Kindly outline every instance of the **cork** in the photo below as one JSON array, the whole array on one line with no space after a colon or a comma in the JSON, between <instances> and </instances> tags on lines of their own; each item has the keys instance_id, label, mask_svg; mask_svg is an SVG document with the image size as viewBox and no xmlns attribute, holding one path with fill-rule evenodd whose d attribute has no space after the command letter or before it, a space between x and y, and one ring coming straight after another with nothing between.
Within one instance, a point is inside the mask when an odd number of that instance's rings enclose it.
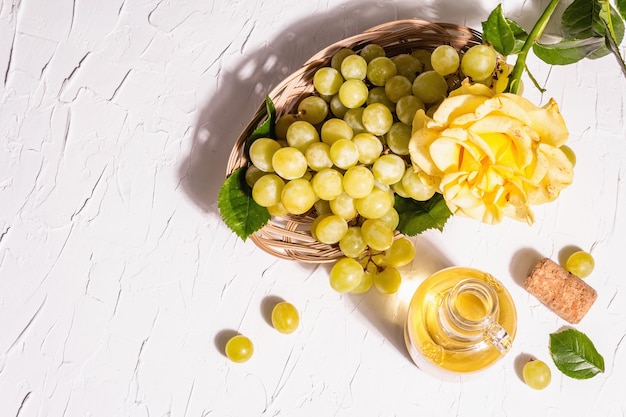
<instances>
[{"instance_id":1,"label":"cork","mask_svg":"<svg viewBox=\"0 0 626 417\"><path fill-rule=\"evenodd\" d=\"M536 297L545 305L563 319L572 324L578 324L587 313L597 298L597 291L581 279L572 274L548 258L544 258L538 262L525 281L524 286L527 291Z\"/></svg>"}]
</instances>

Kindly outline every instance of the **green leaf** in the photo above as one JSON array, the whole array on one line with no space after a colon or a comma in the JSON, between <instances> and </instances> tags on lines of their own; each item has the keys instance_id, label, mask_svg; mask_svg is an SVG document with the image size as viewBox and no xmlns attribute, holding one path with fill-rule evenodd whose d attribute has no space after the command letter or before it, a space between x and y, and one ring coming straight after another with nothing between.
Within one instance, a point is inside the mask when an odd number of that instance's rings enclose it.
<instances>
[{"instance_id":1,"label":"green leaf","mask_svg":"<svg viewBox=\"0 0 626 417\"><path fill-rule=\"evenodd\" d=\"M626 0L616 0L616 3L617 9L619 12L622 18L622 19L626 20Z\"/></svg>"},{"instance_id":2,"label":"green leaf","mask_svg":"<svg viewBox=\"0 0 626 417\"><path fill-rule=\"evenodd\" d=\"M263 227L270 220L271 216L266 208L259 205L252 199L250 189L245 182L245 168L238 168L226 179L222 185L218 195L218 207L222 218L227 226L244 241L251 235Z\"/></svg>"},{"instance_id":3,"label":"green leaf","mask_svg":"<svg viewBox=\"0 0 626 417\"><path fill-rule=\"evenodd\" d=\"M582 39L592 37L604 36L604 31L599 16L601 6L598 0L574 0L564 11L561 20L562 28L566 37L573 39Z\"/></svg>"},{"instance_id":4,"label":"green leaf","mask_svg":"<svg viewBox=\"0 0 626 417\"><path fill-rule=\"evenodd\" d=\"M500 53L505 56L518 53L521 49L527 36L528 36L524 29L515 22L505 17L502 10L502 6L500 3L490 14L487 20L482 22L483 40L490 44Z\"/></svg>"},{"instance_id":5,"label":"green leaf","mask_svg":"<svg viewBox=\"0 0 626 417\"><path fill-rule=\"evenodd\" d=\"M604 47L604 38L591 37L591 38L571 40L573 39L566 39L553 44L545 44L535 43L533 46L533 51L538 58L549 64L556 65L565 65L577 62L584 58L588 57L600 48Z\"/></svg>"},{"instance_id":6,"label":"green leaf","mask_svg":"<svg viewBox=\"0 0 626 417\"><path fill-rule=\"evenodd\" d=\"M566 375L575 379L588 379L604 371L604 359L597 351L591 340L583 333L575 329L568 329L556 333L550 334L550 352L553 360L557 368Z\"/></svg>"},{"instance_id":7,"label":"green leaf","mask_svg":"<svg viewBox=\"0 0 626 417\"><path fill-rule=\"evenodd\" d=\"M266 137L273 138L275 134L274 133L276 114L275 106L269 96L266 95L265 100L267 119L260 125L256 128L248 138L246 142L246 153L250 146L255 140L259 138Z\"/></svg>"},{"instance_id":8,"label":"green leaf","mask_svg":"<svg viewBox=\"0 0 626 417\"><path fill-rule=\"evenodd\" d=\"M429 229L437 229L442 231L445 224L451 215L452 215L441 194L436 193L432 198L424 202L418 201L408 198L403 198L397 195L395 197L395 203L394 207L398 211L400 219L398 229L402 233L408 236L415 236Z\"/></svg>"}]
</instances>

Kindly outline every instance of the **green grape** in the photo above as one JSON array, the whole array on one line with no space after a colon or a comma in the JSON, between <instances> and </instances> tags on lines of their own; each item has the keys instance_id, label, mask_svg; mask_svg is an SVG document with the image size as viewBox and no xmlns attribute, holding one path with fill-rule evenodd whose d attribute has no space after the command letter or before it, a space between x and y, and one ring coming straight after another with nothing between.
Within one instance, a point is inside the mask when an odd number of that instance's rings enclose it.
<instances>
[{"instance_id":1,"label":"green grape","mask_svg":"<svg viewBox=\"0 0 626 417\"><path fill-rule=\"evenodd\" d=\"M425 106L423 102L415 95L411 94L403 97L399 99L396 105L395 109L397 118L402 122L408 125L412 125L415 114L419 109L425 110Z\"/></svg>"},{"instance_id":2,"label":"green grape","mask_svg":"<svg viewBox=\"0 0 626 417\"><path fill-rule=\"evenodd\" d=\"M395 122L391 127L385 136L387 145L392 152L397 155L409 155L409 144L412 134L412 127L410 124L406 124L402 122Z\"/></svg>"},{"instance_id":3,"label":"green grape","mask_svg":"<svg viewBox=\"0 0 626 417\"><path fill-rule=\"evenodd\" d=\"M447 96L448 86L445 78L433 70L424 72L417 76L412 85L412 93L424 103L435 103L441 101Z\"/></svg>"},{"instance_id":4,"label":"green grape","mask_svg":"<svg viewBox=\"0 0 626 417\"><path fill-rule=\"evenodd\" d=\"M319 222L317 224L314 230L315 236L319 242L327 244L334 244L339 242L344 237L348 230L348 224L346 220L340 216L335 214L327 215Z\"/></svg>"},{"instance_id":5,"label":"green grape","mask_svg":"<svg viewBox=\"0 0 626 417\"><path fill-rule=\"evenodd\" d=\"M368 87L362 80L354 79L348 79L341 86L338 93L340 102L347 108L356 108L362 106L367 100L369 93Z\"/></svg>"},{"instance_id":6,"label":"green grape","mask_svg":"<svg viewBox=\"0 0 626 417\"><path fill-rule=\"evenodd\" d=\"M375 135L381 136L388 132L392 125L394 120L391 112L388 107L380 103L374 103L365 107L362 116L362 122L367 131Z\"/></svg>"},{"instance_id":7,"label":"green grape","mask_svg":"<svg viewBox=\"0 0 626 417\"><path fill-rule=\"evenodd\" d=\"M595 262L593 256L589 253L585 251L580 250L575 252L570 255L566 261L565 269L572 274L580 278L585 278L591 274L595 266Z\"/></svg>"},{"instance_id":8,"label":"green grape","mask_svg":"<svg viewBox=\"0 0 626 417\"><path fill-rule=\"evenodd\" d=\"M393 199L389 192L383 190L375 187L370 194L361 198L355 199L355 207L360 215L367 219L376 219L386 214L391 207L393 207Z\"/></svg>"},{"instance_id":9,"label":"green grape","mask_svg":"<svg viewBox=\"0 0 626 417\"><path fill-rule=\"evenodd\" d=\"M332 213L336 214L349 221L355 218L358 214L356 209L355 200L344 192L339 196L335 199L330 201L329 204Z\"/></svg>"},{"instance_id":10,"label":"green grape","mask_svg":"<svg viewBox=\"0 0 626 417\"><path fill-rule=\"evenodd\" d=\"M406 191L405 191L401 181L398 182L393 184L392 183L391 187L394 192L394 193L403 198L410 198L410 197ZM409 167L408 169L413 169Z\"/></svg>"},{"instance_id":11,"label":"green grape","mask_svg":"<svg viewBox=\"0 0 626 417\"><path fill-rule=\"evenodd\" d=\"M364 240L367 245L374 250L380 251L384 251L388 249L392 246L394 239L394 229L392 229L388 223L380 219L366 219L361 226L361 232Z\"/></svg>"},{"instance_id":12,"label":"green grape","mask_svg":"<svg viewBox=\"0 0 626 417\"><path fill-rule=\"evenodd\" d=\"M294 114L285 114L277 118L275 125L275 134L277 140L286 141L286 133L288 129L291 124L298 120L298 116Z\"/></svg>"},{"instance_id":13,"label":"green grape","mask_svg":"<svg viewBox=\"0 0 626 417\"><path fill-rule=\"evenodd\" d=\"M384 87L386 95L391 102L396 103L403 97L412 94L412 82L406 77L402 75L395 75L386 82Z\"/></svg>"},{"instance_id":14,"label":"green grape","mask_svg":"<svg viewBox=\"0 0 626 417\"><path fill-rule=\"evenodd\" d=\"M368 97L365 104L370 105L376 103L380 103L385 105L392 113L395 111L396 105L393 101L390 100L386 93L384 85L379 87L375 87L371 88L369 92Z\"/></svg>"},{"instance_id":15,"label":"green grape","mask_svg":"<svg viewBox=\"0 0 626 417\"><path fill-rule=\"evenodd\" d=\"M399 223L399 214L393 206L390 210L378 219L382 220L388 224L391 228L395 230L397 227Z\"/></svg>"},{"instance_id":16,"label":"green grape","mask_svg":"<svg viewBox=\"0 0 626 417\"><path fill-rule=\"evenodd\" d=\"M394 267L388 266L374 275L373 280L374 287L379 291L384 294L393 294L397 292L401 285L402 279L400 272Z\"/></svg>"},{"instance_id":17,"label":"green grape","mask_svg":"<svg viewBox=\"0 0 626 417\"><path fill-rule=\"evenodd\" d=\"M318 214L318 216L314 218L314 219L310 226L310 233L312 237L316 240L318 240L317 237L316 233L317 225L324 219L330 215L334 214L332 213L321 213L323 214Z\"/></svg>"},{"instance_id":18,"label":"green grape","mask_svg":"<svg viewBox=\"0 0 626 417\"><path fill-rule=\"evenodd\" d=\"M416 248L412 241L404 236L394 240L390 248L382 253L377 263L382 266L402 267L410 263L415 258Z\"/></svg>"},{"instance_id":19,"label":"green grape","mask_svg":"<svg viewBox=\"0 0 626 417\"><path fill-rule=\"evenodd\" d=\"M537 390L541 390L547 387L551 381L551 373L550 369L546 363L540 360L532 359L525 364L522 371L523 381L530 387Z\"/></svg>"},{"instance_id":20,"label":"green grape","mask_svg":"<svg viewBox=\"0 0 626 417\"><path fill-rule=\"evenodd\" d=\"M358 149L352 140L345 139L339 139L330 145L330 157L334 164L341 169L347 169L358 164L359 154Z\"/></svg>"},{"instance_id":21,"label":"green grape","mask_svg":"<svg viewBox=\"0 0 626 417\"><path fill-rule=\"evenodd\" d=\"M380 156L383 150L383 145L380 139L376 136L367 132L359 133L352 138L352 140L358 148L359 154L359 162L363 164L369 165L375 162Z\"/></svg>"},{"instance_id":22,"label":"green grape","mask_svg":"<svg viewBox=\"0 0 626 417\"><path fill-rule=\"evenodd\" d=\"M284 206L280 200L276 205L268 207L267 208L270 215L273 216L283 217L289 214L287 210Z\"/></svg>"},{"instance_id":23,"label":"green grape","mask_svg":"<svg viewBox=\"0 0 626 417\"><path fill-rule=\"evenodd\" d=\"M253 354L254 350L253 344L249 338L243 335L236 335L228 340L225 346L225 353L228 359L234 362L240 363L245 362L251 358Z\"/></svg>"},{"instance_id":24,"label":"green grape","mask_svg":"<svg viewBox=\"0 0 626 417\"><path fill-rule=\"evenodd\" d=\"M303 177L308 167L306 158L300 150L294 147L289 146L289 147L280 148L272 155L272 166L277 175L285 179L290 180Z\"/></svg>"},{"instance_id":25,"label":"green grape","mask_svg":"<svg viewBox=\"0 0 626 417\"><path fill-rule=\"evenodd\" d=\"M257 167L253 165L251 165L247 167L245 174L245 179L246 183L248 186L253 187L257 180L268 173L262 171Z\"/></svg>"},{"instance_id":26,"label":"green grape","mask_svg":"<svg viewBox=\"0 0 626 417\"><path fill-rule=\"evenodd\" d=\"M327 214L332 214L329 201L320 199L318 199L314 204L314 208L316 212L318 215Z\"/></svg>"},{"instance_id":27,"label":"green grape","mask_svg":"<svg viewBox=\"0 0 626 417\"><path fill-rule=\"evenodd\" d=\"M348 140L352 139L353 135L353 131L349 124L345 121L341 119L337 118L329 119L322 125L320 135L322 142L332 146L337 140L342 139Z\"/></svg>"},{"instance_id":28,"label":"green grape","mask_svg":"<svg viewBox=\"0 0 626 417\"><path fill-rule=\"evenodd\" d=\"M299 120L292 123L288 128L286 134L286 140L289 146L296 148L302 152L303 152L313 143L319 142L320 138L317 129L310 122L303 120Z\"/></svg>"},{"instance_id":29,"label":"green grape","mask_svg":"<svg viewBox=\"0 0 626 417\"><path fill-rule=\"evenodd\" d=\"M276 206L281 200L281 194L285 184L282 178L275 174L270 173L263 176L256 181L252 189L252 199L258 204L264 207Z\"/></svg>"},{"instance_id":30,"label":"green grape","mask_svg":"<svg viewBox=\"0 0 626 417\"><path fill-rule=\"evenodd\" d=\"M401 180L405 172L406 166L404 160L400 156L393 153L383 155L374 162L371 169L375 179L382 184L390 185Z\"/></svg>"},{"instance_id":31,"label":"green grape","mask_svg":"<svg viewBox=\"0 0 626 417\"><path fill-rule=\"evenodd\" d=\"M487 45L482 44L473 46L465 52L461 60L461 72L476 81L486 80L491 76L495 69L497 60L497 56L495 50Z\"/></svg>"},{"instance_id":32,"label":"green grape","mask_svg":"<svg viewBox=\"0 0 626 417\"><path fill-rule=\"evenodd\" d=\"M375 58L382 57L386 56L386 53L383 47L377 44L366 44L362 49L361 49L359 53L368 63Z\"/></svg>"},{"instance_id":33,"label":"green grape","mask_svg":"<svg viewBox=\"0 0 626 417\"><path fill-rule=\"evenodd\" d=\"M343 189L346 194L355 199L362 198L370 194L374 187L374 175L370 169L362 165L357 165L347 169L343 176Z\"/></svg>"},{"instance_id":34,"label":"green grape","mask_svg":"<svg viewBox=\"0 0 626 417\"><path fill-rule=\"evenodd\" d=\"M430 51L422 49L412 51L411 55L419 60L423 66L422 72L423 71L428 71L433 70L433 68L431 62L431 55L432 55Z\"/></svg>"},{"instance_id":35,"label":"green grape","mask_svg":"<svg viewBox=\"0 0 626 417\"><path fill-rule=\"evenodd\" d=\"M319 171L326 168L330 168L334 165L330 157L330 146L323 142L316 142L309 145L306 149L304 153L307 163L310 168L315 171Z\"/></svg>"},{"instance_id":36,"label":"green grape","mask_svg":"<svg viewBox=\"0 0 626 417\"><path fill-rule=\"evenodd\" d=\"M263 172L273 172L272 159L275 152L283 147L276 140L269 138L259 138L252 143L249 149L249 155L251 163Z\"/></svg>"},{"instance_id":37,"label":"green grape","mask_svg":"<svg viewBox=\"0 0 626 417\"><path fill-rule=\"evenodd\" d=\"M352 258L346 257L338 260L333 266L330 271L329 280L331 286L336 292L344 293L352 291L359 286L363 277L364 273L363 267L359 263L359 262Z\"/></svg>"},{"instance_id":38,"label":"green grape","mask_svg":"<svg viewBox=\"0 0 626 417\"><path fill-rule=\"evenodd\" d=\"M364 268L364 273L360 284L354 289L349 293L353 294L357 294L357 295L366 293L373 285L373 278L377 271L377 267L371 263L368 263Z\"/></svg>"},{"instance_id":39,"label":"green grape","mask_svg":"<svg viewBox=\"0 0 626 417\"><path fill-rule=\"evenodd\" d=\"M408 167L404 173L401 182L402 191L406 194L406 196L418 201L425 201L430 199L435 194L436 190L435 181L428 175L422 172L418 172L412 167Z\"/></svg>"},{"instance_id":40,"label":"green grape","mask_svg":"<svg viewBox=\"0 0 626 417\"><path fill-rule=\"evenodd\" d=\"M355 135L360 133L367 132L362 122L362 116L364 109L362 106L357 108L347 110L343 117L343 119L352 129Z\"/></svg>"},{"instance_id":41,"label":"green grape","mask_svg":"<svg viewBox=\"0 0 626 417\"><path fill-rule=\"evenodd\" d=\"M453 47L449 45L440 45L431 53L431 63L433 70L443 76L446 76L454 73L458 70L460 63L460 58L457 50Z\"/></svg>"},{"instance_id":42,"label":"green grape","mask_svg":"<svg viewBox=\"0 0 626 417\"><path fill-rule=\"evenodd\" d=\"M386 57L378 57L373 59L368 63L367 70L367 78L370 82L372 84L376 86L384 86L388 79L389 79L397 74L397 69L394 62L390 58Z\"/></svg>"},{"instance_id":43,"label":"green grape","mask_svg":"<svg viewBox=\"0 0 626 417\"><path fill-rule=\"evenodd\" d=\"M367 75L367 61L360 55L353 54L345 57L341 64L341 69L340 71L345 80L350 80L348 79L364 80Z\"/></svg>"},{"instance_id":44,"label":"green grape","mask_svg":"<svg viewBox=\"0 0 626 417\"><path fill-rule=\"evenodd\" d=\"M561 145L559 149L563 152L571 163L573 167L576 165L576 155L574 151L568 146L566 145Z\"/></svg>"},{"instance_id":45,"label":"green grape","mask_svg":"<svg viewBox=\"0 0 626 417\"><path fill-rule=\"evenodd\" d=\"M422 72L423 68L423 64L414 56L410 54L403 53L395 56L392 59L396 65L397 70L397 74L405 77L411 82L415 79L418 74Z\"/></svg>"},{"instance_id":46,"label":"green grape","mask_svg":"<svg viewBox=\"0 0 626 417\"><path fill-rule=\"evenodd\" d=\"M343 175L337 170L330 168L325 168L314 175L311 184L317 196L323 200L331 200L337 198L343 191Z\"/></svg>"},{"instance_id":47,"label":"green grape","mask_svg":"<svg viewBox=\"0 0 626 417\"><path fill-rule=\"evenodd\" d=\"M329 105L322 97L313 95L312 96L308 96L301 100L297 108L299 118L314 125L322 122L328 115L329 109Z\"/></svg>"},{"instance_id":48,"label":"green grape","mask_svg":"<svg viewBox=\"0 0 626 417\"><path fill-rule=\"evenodd\" d=\"M271 321L274 328L281 333L288 334L293 333L298 328L300 319L298 311L294 305L288 302L283 301L276 304L272 310Z\"/></svg>"},{"instance_id":49,"label":"green grape","mask_svg":"<svg viewBox=\"0 0 626 417\"><path fill-rule=\"evenodd\" d=\"M347 57L355 54L355 51L349 48L341 48L332 55L331 59L330 66L337 71L341 72L341 67L343 62Z\"/></svg>"},{"instance_id":50,"label":"green grape","mask_svg":"<svg viewBox=\"0 0 626 417\"><path fill-rule=\"evenodd\" d=\"M348 257L355 258L359 256L367 249L367 245L363 239L360 226L352 226L348 228L346 233L339 242L339 247L343 254Z\"/></svg>"},{"instance_id":51,"label":"green grape","mask_svg":"<svg viewBox=\"0 0 626 417\"><path fill-rule=\"evenodd\" d=\"M338 93L340 87L344 80L339 71L332 67L321 67L314 73L313 83L315 90L321 94L331 96Z\"/></svg>"},{"instance_id":52,"label":"green grape","mask_svg":"<svg viewBox=\"0 0 626 417\"><path fill-rule=\"evenodd\" d=\"M344 116L348 110L349 109L345 106L344 106L340 99L339 94L335 94L332 98L329 104L330 111L332 115L338 118L343 119Z\"/></svg>"},{"instance_id":53,"label":"green grape","mask_svg":"<svg viewBox=\"0 0 626 417\"><path fill-rule=\"evenodd\" d=\"M290 214L303 214L310 210L317 199L317 197L309 181L303 178L299 178L287 182L283 188L281 195L281 202Z\"/></svg>"}]
</instances>

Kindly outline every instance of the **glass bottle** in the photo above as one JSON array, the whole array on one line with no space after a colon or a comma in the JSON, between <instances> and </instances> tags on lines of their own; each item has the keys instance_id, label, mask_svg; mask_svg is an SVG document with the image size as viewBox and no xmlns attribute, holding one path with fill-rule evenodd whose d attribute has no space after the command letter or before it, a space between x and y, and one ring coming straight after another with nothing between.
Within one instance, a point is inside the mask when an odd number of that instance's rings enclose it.
<instances>
[{"instance_id":1,"label":"glass bottle","mask_svg":"<svg viewBox=\"0 0 626 417\"><path fill-rule=\"evenodd\" d=\"M489 274L472 268L452 267L436 272L421 283L414 294L409 304L405 329L405 340L410 356L418 366L426 371L442 376L456 376L475 373L488 367L500 359L510 350L517 328L517 316L515 306L509 293L499 280Z\"/></svg>"}]
</instances>

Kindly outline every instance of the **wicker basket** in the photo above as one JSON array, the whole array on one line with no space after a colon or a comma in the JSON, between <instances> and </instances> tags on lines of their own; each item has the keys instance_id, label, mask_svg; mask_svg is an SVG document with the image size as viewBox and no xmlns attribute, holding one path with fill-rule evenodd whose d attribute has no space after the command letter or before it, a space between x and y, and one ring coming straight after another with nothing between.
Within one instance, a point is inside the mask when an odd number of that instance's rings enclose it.
<instances>
[{"instance_id":1,"label":"wicker basket","mask_svg":"<svg viewBox=\"0 0 626 417\"><path fill-rule=\"evenodd\" d=\"M312 80L317 69L329 65L332 55L341 48L350 48L357 52L367 44L374 43L383 47L389 57L419 49L432 50L441 44L448 44L461 51L482 42L480 33L467 27L446 23L433 23L418 19L409 19L390 22L376 26L360 34L341 40L320 51L310 59L298 70L285 79L268 94L276 108L277 117L294 112L301 98L314 93ZM332 262L342 256L338 247L319 243L310 235L310 226L316 215L311 213L299 216L274 217L269 223L250 237L257 246L267 252L280 258L310 263L319 263ZM245 152L245 144L248 137L267 118L265 104L262 103L252 119L235 143L228 161L226 174L230 175L234 170L248 164Z\"/></svg>"}]
</instances>

